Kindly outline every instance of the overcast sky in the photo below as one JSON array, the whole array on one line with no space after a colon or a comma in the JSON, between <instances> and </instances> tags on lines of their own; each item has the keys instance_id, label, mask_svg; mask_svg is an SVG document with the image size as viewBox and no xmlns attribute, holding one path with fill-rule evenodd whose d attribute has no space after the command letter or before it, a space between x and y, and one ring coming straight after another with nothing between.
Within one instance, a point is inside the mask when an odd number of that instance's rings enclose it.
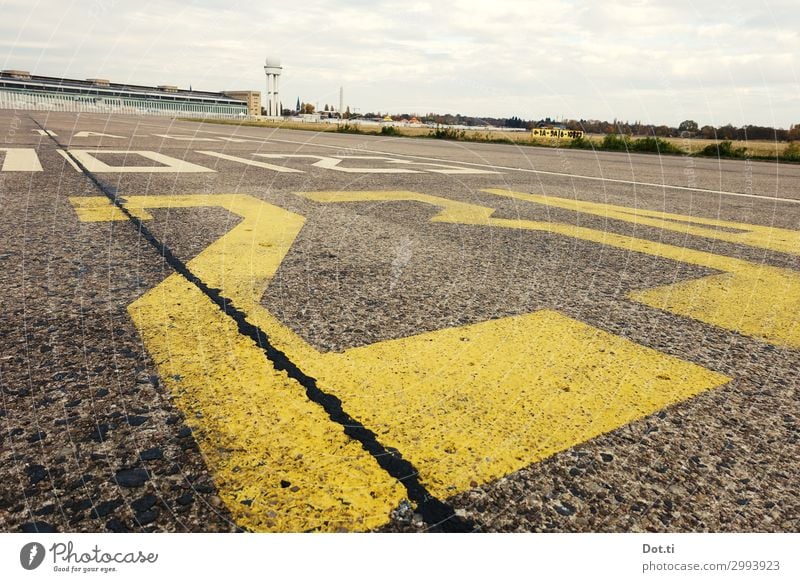
<instances>
[{"instance_id":1,"label":"overcast sky","mask_svg":"<svg viewBox=\"0 0 800 582\"><path fill-rule=\"evenodd\" d=\"M674 125L687 118L706 124L760 124L786 127L800 120L800 0L439 0L430 2L362 0L305 0L298 2L63 0L0 0L0 66L46 75L79 78L97 77L140 84L171 84L205 90L264 89L263 60L268 55L282 60L281 99L288 108L298 99L321 105L338 103L338 86L345 86L345 102L359 111L463 113L467 115L614 119Z\"/></svg>"}]
</instances>

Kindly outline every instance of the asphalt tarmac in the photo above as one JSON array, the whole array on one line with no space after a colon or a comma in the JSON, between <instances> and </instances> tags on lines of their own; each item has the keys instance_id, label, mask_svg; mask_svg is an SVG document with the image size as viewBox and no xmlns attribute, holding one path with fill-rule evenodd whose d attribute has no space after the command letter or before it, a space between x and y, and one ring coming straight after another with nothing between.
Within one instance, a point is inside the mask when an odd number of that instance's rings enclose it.
<instances>
[{"instance_id":1,"label":"asphalt tarmac","mask_svg":"<svg viewBox=\"0 0 800 582\"><path fill-rule=\"evenodd\" d=\"M0 521L0 531L183 531L782 532L799 529L800 377L800 166L747 160L732 161L267 129L127 116L0 111Z\"/></svg>"}]
</instances>

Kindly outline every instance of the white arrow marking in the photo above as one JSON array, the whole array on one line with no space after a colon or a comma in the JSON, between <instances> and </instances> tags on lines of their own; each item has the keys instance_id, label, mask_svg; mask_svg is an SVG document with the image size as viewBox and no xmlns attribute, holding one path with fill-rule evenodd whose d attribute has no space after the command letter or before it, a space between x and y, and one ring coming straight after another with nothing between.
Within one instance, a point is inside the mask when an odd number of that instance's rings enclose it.
<instances>
[{"instance_id":1,"label":"white arrow marking","mask_svg":"<svg viewBox=\"0 0 800 582\"><path fill-rule=\"evenodd\" d=\"M77 133L72 136L76 138L91 137L104 137L118 139L124 139L124 137L116 135L87 131L82 131Z\"/></svg>"}]
</instances>

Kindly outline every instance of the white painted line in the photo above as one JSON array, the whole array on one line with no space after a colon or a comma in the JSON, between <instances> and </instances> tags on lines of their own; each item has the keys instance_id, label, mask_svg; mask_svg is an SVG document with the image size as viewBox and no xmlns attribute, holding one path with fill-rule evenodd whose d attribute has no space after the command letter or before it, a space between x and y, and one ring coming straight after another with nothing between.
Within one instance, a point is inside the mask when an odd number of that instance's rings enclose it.
<instances>
[{"instance_id":1,"label":"white painted line","mask_svg":"<svg viewBox=\"0 0 800 582\"><path fill-rule=\"evenodd\" d=\"M284 173L304 173L303 171L292 168L270 164L263 162L211 151L196 151L196 153L216 157L221 159L257 167Z\"/></svg>"},{"instance_id":2,"label":"white painted line","mask_svg":"<svg viewBox=\"0 0 800 582\"><path fill-rule=\"evenodd\" d=\"M207 138L191 136L180 135L160 134L152 134L156 137L160 137L165 139L169 139L179 141L195 141L216 142L220 140L213 138Z\"/></svg>"},{"instance_id":3,"label":"white painted line","mask_svg":"<svg viewBox=\"0 0 800 582\"><path fill-rule=\"evenodd\" d=\"M274 159L295 158L311 158L319 160L311 165L317 167L347 173L382 174L415 173L419 173L415 170L396 168L378 168L340 167L339 165L344 159L377 160L382 160L396 164L408 164L413 163L406 160L400 160L395 158L371 156L341 156L341 159L337 158L314 155L302 154L269 154L257 153L253 155Z\"/></svg>"},{"instance_id":4,"label":"white painted line","mask_svg":"<svg viewBox=\"0 0 800 582\"><path fill-rule=\"evenodd\" d=\"M80 131L73 135L74 138L97 137L104 137L116 139L124 139L124 136L88 131Z\"/></svg>"},{"instance_id":5,"label":"white painted line","mask_svg":"<svg viewBox=\"0 0 800 582\"><path fill-rule=\"evenodd\" d=\"M389 163L400 164L412 164L416 166L426 166L417 169L433 173L450 174L498 174L499 172L485 170L473 168L468 168L443 164L424 162L418 162L390 157L376 156L344 155L337 155L336 158L344 160L350 159L355 160L383 160ZM342 171L349 171L345 168L338 168ZM323 167L327 167L326 165L314 164Z\"/></svg>"},{"instance_id":6,"label":"white painted line","mask_svg":"<svg viewBox=\"0 0 800 582\"><path fill-rule=\"evenodd\" d=\"M82 173L81 169L75 162L71 156L64 150L58 148L57 152L65 158L65 159L78 173Z\"/></svg>"},{"instance_id":7,"label":"white painted line","mask_svg":"<svg viewBox=\"0 0 800 582\"><path fill-rule=\"evenodd\" d=\"M427 162L412 162L418 165L427 167L421 168L429 172L452 175L456 175L469 174L473 175L484 174L492 174L497 175L502 174L502 172L491 170L487 170L476 168L469 168L450 165L446 164ZM463 162L454 162L458 164Z\"/></svg>"},{"instance_id":8,"label":"white painted line","mask_svg":"<svg viewBox=\"0 0 800 582\"><path fill-rule=\"evenodd\" d=\"M54 132L50 130L35 129L31 130L41 136L47 136L56 137L59 135Z\"/></svg>"},{"instance_id":9,"label":"white painted line","mask_svg":"<svg viewBox=\"0 0 800 582\"><path fill-rule=\"evenodd\" d=\"M795 204L800 204L800 199L794 199L775 196L765 196L738 192L688 187L663 183L655 183L634 181L559 172L496 165L462 161L456 161L439 158L366 149L358 149L362 152L440 162L461 164L471 166L488 168L494 170L504 170L563 177L584 180L625 184L630 185L652 187L685 191L756 199L764 201L783 202ZM259 138L263 143L274 142L285 143L338 150L339 151L346 150L347 147L272 138ZM216 132L204 130L197 130L206 133L216 134Z\"/></svg>"},{"instance_id":10,"label":"white painted line","mask_svg":"<svg viewBox=\"0 0 800 582\"><path fill-rule=\"evenodd\" d=\"M71 149L67 150L90 172L105 173L185 173L216 172L215 170L194 164L153 151L135 150L80 150ZM91 154L109 154L138 155L165 165L161 166L111 166L99 160Z\"/></svg>"},{"instance_id":11,"label":"white painted line","mask_svg":"<svg viewBox=\"0 0 800 582\"><path fill-rule=\"evenodd\" d=\"M0 148L5 154L2 167L0 171L7 172L39 172L43 170L36 152L34 148Z\"/></svg>"},{"instance_id":12,"label":"white painted line","mask_svg":"<svg viewBox=\"0 0 800 582\"><path fill-rule=\"evenodd\" d=\"M251 139L235 138L218 136L217 139L235 143L262 143L257 140Z\"/></svg>"}]
</instances>

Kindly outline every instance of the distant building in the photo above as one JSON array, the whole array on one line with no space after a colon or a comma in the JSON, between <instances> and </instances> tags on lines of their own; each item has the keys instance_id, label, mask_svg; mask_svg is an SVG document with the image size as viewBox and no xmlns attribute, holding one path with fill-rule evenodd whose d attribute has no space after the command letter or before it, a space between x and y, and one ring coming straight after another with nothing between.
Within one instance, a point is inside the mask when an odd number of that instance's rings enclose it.
<instances>
[{"instance_id":1,"label":"distant building","mask_svg":"<svg viewBox=\"0 0 800 582\"><path fill-rule=\"evenodd\" d=\"M222 94L234 99L246 102L248 110L249 116L260 116L262 113L261 92L257 91L226 91Z\"/></svg>"},{"instance_id":2,"label":"distant building","mask_svg":"<svg viewBox=\"0 0 800 582\"><path fill-rule=\"evenodd\" d=\"M31 75L28 71L14 70L0 71L0 108L11 109L82 112L106 112L148 115L216 117L236 117L247 116L250 110L247 99L239 99L220 93L179 89L172 85L147 86L113 83L105 79L80 80Z\"/></svg>"}]
</instances>

